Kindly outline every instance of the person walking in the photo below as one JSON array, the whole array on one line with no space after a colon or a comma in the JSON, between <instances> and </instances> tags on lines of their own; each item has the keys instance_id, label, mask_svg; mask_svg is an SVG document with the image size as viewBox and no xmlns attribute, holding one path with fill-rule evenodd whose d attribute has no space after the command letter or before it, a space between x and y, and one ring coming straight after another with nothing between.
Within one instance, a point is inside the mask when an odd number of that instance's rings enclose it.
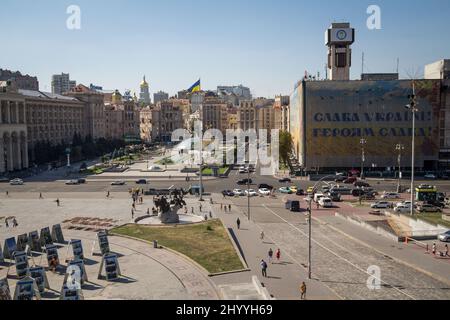
<instances>
[{"instance_id":1,"label":"person walking","mask_svg":"<svg viewBox=\"0 0 450 320\"><path fill-rule=\"evenodd\" d=\"M271 247L268 252L268 259L270 263L274 263L272 261L273 255L273 251Z\"/></svg>"},{"instance_id":2,"label":"person walking","mask_svg":"<svg viewBox=\"0 0 450 320\"><path fill-rule=\"evenodd\" d=\"M202 204L200 204L199 207L200 212L202 212Z\"/></svg>"},{"instance_id":3,"label":"person walking","mask_svg":"<svg viewBox=\"0 0 450 320\"><path fill-rule=\"evenodd\" d=\"M150 215L150 211L148 207L147 210L146 214L149 215Z\"/></svg>"},{"instance_id":4,"label":"person walking","mask_svg":"<svg viewBox=\"0 0 450 320\"><path fill-rule=\"evenodd\" d=\"M132 207L131 212L131 216L133 220L134 218L134 211Z\"/></svg>"},{"instance_id":5,"label":"person walking","mask_svg":"<svg viewBox=\"0 0 450 320\"><path fill-rule=\"evenodd\" d=\"M13 228L17 227L18 225L16 218L13 218Z\"/></svg>"},{"instance_id":6,"label":"person walking","mask_svg":"<svg viewBox=\"0 0 450 320\"><path fill-rule=\"evenodd\" d=\"M194 209L195 208L191 207L191 214L194 214Z\"/></svg>"},{"instance_id":7,"label":"person walking","mask_svg":"<svg viewBox=\"0 0 450 320\"><path fill-rule=\"evenodd\" d=\"M110 196L110 191L108 191L106 197L109 198Z\"/></svg>"},{"instance_id":8,"label":"person walking","mask_svg":"<svg viewBox=\"0 0 450 320\"><path fill-rule=\"evenodd\" d=\"M5 218L5 224L6 228L9 228L9 225L8 220L9 219Z\"/></svg>"},{"instance_id":9,"label":"person walking","mask_svg":"<svg viewBox=\"0 0 450 320\"><path fill-rule=\"evenodd\" d=\"M209 211L209 217L212 218L212 213L213 212Z\"/></svg>"},{"instance_id":10,"label":"person walking","mask_svg":"<svg viewBox=\"0 0 450 320\"><path fill-rule=\"evenodd\" d=\"M317 200L316 206L318 211L320 209L320 205L318 201Z\"/></svg>"},{"instance_id":11,"label":"person walking","mask_svg":"<svg viewBox=\"0 0 450 320\"><path fill-rule=\"evenodd\" d=\"M264 240L264 235L265 237L264 231L261 231L260 234L260 238L263 242Z\"/></svg>"},{"instance_id":12,"label":"person walking","mask_svg":"<svg viewBox=\"0 0 450 320\"><path fill-rule=\"evenodd\" d=\"M275 255L276 255L277 263L281 262L280 261L281 256L281 252L279 248L278 248Z\"/></svg>"},{"instance_id":13,"label":"person walking","mask_svg":"<svg viewBox=\"0 0 450 320\"><path fill-rule=\"evenodd\" d=\"M206 213L204 216L204 220L207 221L208 219L208 217Z\"/></svg>"},{"instance_id":14,"label":"person walking","mask_svg":"<svg viewBox=\"0 0 450 320\"><path fill-rule=\"evenodd\" d=\"M301 300L305 300L306 298L306 292L307 288L305 282L302 282L301 286L300 287L301 296Z\"/></svg>"},{"instance_id":15,"label":"person walking","mask_svg":"<svg viewBox=\"0 0 450 320\"><path fill-rule=\"evenodd\" d=\"M60 201L58 197L56 200L56 201L58 208L60 205Z\"/></svg>"},{"instance_id":16,"label":"person walking","mask_svg":"<svg viewBox=\"0 0 450 320\"><path fill-rule=\"evenodd\" d=\"M221 204L221 210L223 210L223 204Z\"/></svg>"},{"instance_id":17,"label":"person walking","mask_svg":"<svg viewBox=\"0 0 450 320\"><path fill-rule=\"evenodd\" d=\"M6 195L8 198L9 195L9 191L6 191Z\"/></svg>"},{"instance_id":18,"label":"person walking","mask_svg":"<svg viewBox=\"0 0 450 320\"><path fill-rule=\"evenodd\" d=\"M445 249L444 254L446 255L444 256L449 256L448 251L448 246L446 243L444 247Z\"/></svg>"},{"instance_id":19,"label":"person walking","mask_svg":"<svg viewBox=\"0 0 450 320\"><path fill-rule=\"evenodd\" d=\"M240 229L240 226L241 222L239 218L239 216L236 221L238 229Z\"/></svg>"},{"instance_id":20,"label":"person walking","mask_svg":"<svg viewBox=\"0 0 450 320\"><path fill-rule=\"evenodd\" d=\"M42 192L40 192L39 197L39 199L43 199Z\"/></svg>"},{"instance_id":21,"label":"person walking","mask_svg":"<svg viewBox=\"0 0 450 320\"><path fill-rule=\"evenodd\" d=\"M435 255L436 255L436 243L433 243L432 248L432 254Z\"/></svg>"},{"instance_id":22,"label":"person walking","mask_svg":"<svg viewBox=\"0 0 450 320\"><path fill-rule=\"evenodd\" d=\"M260 264L262 272L262 276L265 277L267 277L267 267L268 267L266 262L262 259Z\"/></svg>"},{"instance_id":23,"label":"person walking","mask_svg":"<svg viewBox=\"0 0 450 320\"><path fill-rule=\"evenodd\" d=\"M225 204L224 209L224 211L227 212L227 206Z\"/></svg>"},{"instance_id":24,"label":"person walking","mask_svg":"<svg viewBox=\"0 0 450 320\"><path fill-rule=\"evenodd\" d=\"M231 204L230 205L229 203L228 208L231 213Z\"/></svg>"}]
</instances>

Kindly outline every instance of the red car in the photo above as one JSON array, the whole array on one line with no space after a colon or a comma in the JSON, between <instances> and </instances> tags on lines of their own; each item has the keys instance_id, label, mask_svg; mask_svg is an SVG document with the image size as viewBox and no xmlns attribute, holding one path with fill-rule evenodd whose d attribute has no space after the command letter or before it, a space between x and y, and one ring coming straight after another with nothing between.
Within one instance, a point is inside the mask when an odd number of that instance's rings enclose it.
<instances>
[{"instance_id":1,"label":"red car","mask_svg":"<svg viewBox=\"0 0 450 320\"><path fill-rule=\"evenodd\" d=\"M348 184L352 184L356 182L357 180L357 178L355 177L351 177L347 178L347 179L343 181L343 183Z\"/></svg>"}]
</instances>

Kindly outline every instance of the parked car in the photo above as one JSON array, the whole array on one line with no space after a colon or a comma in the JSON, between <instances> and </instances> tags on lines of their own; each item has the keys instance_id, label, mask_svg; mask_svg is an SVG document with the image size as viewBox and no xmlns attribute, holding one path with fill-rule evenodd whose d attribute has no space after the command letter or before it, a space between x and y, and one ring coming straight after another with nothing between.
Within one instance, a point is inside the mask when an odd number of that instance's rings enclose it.
<instances>
[{"instance_id":1,"label":"parked car","mask_svg":"<svg viewBox=\"0 0 450 320\"><path fill-rule=\"evenodd\" d=\"M437 207L441 208L445 208L446 205L445 202L435 200L433 201L427 201L424 203L429 204L430 204Z\"/></svg>"},{"instance_id":2,"label":"parked car","mask_svg":"<svg viewBox=\"0 0 450 320\"><path fill-rule=\"evenodd\" d=\"M297 196L301 196L305 195L305 193L303 189L298 189L296 193Z\"/></svg>"},{"instance_id":3,"label":"parked car","mask_svg":"<svg viewBox=\"0 0 450 320\"><path fill-rule=\"evenodd\" d=\"M297 190L297 186L290 186L289 189L293 192L291 193L296 193L298 189Z\"/></svg>"},{"instance_id":4,"label":"parked car","mask_svg":"<svg viewBox=\"0 0 450 320\"><path fill-rule=\"evenodd\" d=\"M145 179L138 179L137 181L136 179L136 184L147 184L147 180Z\"/></svg>"},{"instance_id":5,"label":"parked car","mask_svg":"<svg viewBox=\"0 0 450 320\"><path fill-rule=\"evenodd\" d=\"M250 171L246 168L244 167L240 167L242 168L239 168L239 173L247 173Z\"/></svg>"},{"instance_id":6,"label":"parked car","mask_svg":"<svg viewBox=\"0 0 450 320\"><path fill-rule=\"evenodd\" d=\"M78 185L79 183L79 181L75 179L70 180L66 181L66 183L64 184L69 185Z\"/></svg>"},{"instance_id":7,"label":"parked car","mask_svg":"<svg viewBox=\"0 0 450 320\"><path fill-rule=\"evenodd\" d=\"M385 209L392 208L393 206L393 204L389 202L385 201L378 201L378 202L371 204L371 208L378 209Z\"/></svg>"},{"instance_id":8,"label":"parked car","mask_svg":"<svg viewBox=\"0 0 450 320\"><path fill-rule=\"evenodd\" d=\"M335 192L328 192L324 194L326 195L324 196L326 196L332 200L334 202L340 202L341 200L341 195L339 193Z\"/></svg>"},{"instance_id":9,"label":"parked car","mask_svg":"<svg viewBox=\"0 0 450 320\"><path fill-rule=\"evenodd\" d=\"M18 178L14 178L16 179L13 179L9 182L11 186L12 185L23 185L23 183L24 183L22 179Z\"/></svg>"},{"instance_id":10,"label":"parked car","mask_svg":"<svg viewBox=\"0 0 450 320\"><path fill-rule=\"evenodd\" d=\"M374 193L366 193L360 196L361 201L362 200L375 200L376 198Z\"/></svg>"},{"instance_id":11,"label":"parked car","mask_svg":"<svg viewBox=\"0 0 450 320\"><path fill-rule=\"evenodd\" d=\"M238 190L237 188L233 190L233 194L236 196L244 196L245 194L245 192L243 190L239 189Z\"/></svg>"},{"instance_id":12,"label":"parked car","mask_svg":"<svg viewBox=\"0 0 450 320\"><path fill-rule=\"evenodd\" d=\"M352 191L353 190L347 187L341 186L333 186L330 190L330 192L336 192L341 194L342 195L351 195Z\"/></svg>"},{"instance_id":13,"label":"parked car","mask_svg":"<svg viewBox=\"0 0 450 320\"><path fill-rule=\"evenodd\" d=\"M318 201L319 203L319 199L323 197L324 197L326 196L322 193L315 193L314 196L313 201L317 203Z\"/></svg>"},{"instance_id":14,"label":"parked car","mask_svg":"<svg viewBox=\"0 0 450 320\"><path fill-rule=\"evenodd\" d=\"M309 196L311 193L311 196L314 192L314 187L308 187L307 190L306 194L307 193Z\"/></svg>"},{"instance_id":15,"label":"parked car","mask_svg":"<svg viewBox=\"0 0 450 320\"><path fill-rule=\"evenodd\" d=\"M0 176L0 183L8 183L10 180L6 177L2 176L1 178Z\"/></svg>"},{"instance_id":16,"label":"parked car","mask_svg":"<svg viewBox=\"0 0 450 320\"><path fill-rule=\"evenodd\" d=\"M285 208L293 212L299 212L300 210L300 201L292 200L287 200L285 204Z\"/></svg>"},{"instance_id":17,"label":"parked car","mask_svg":"<svg viewBox=\"0 0 450 320\"><path fill-rule=\"evenodd\" d=\"M450 240L450 230L449 230L444 233L438 235L438 240L439 240L443 242L449 242Z\"/></svg>"},{"instance_id":18,"label":"parked car","mask_svg":"<svg viewBox=\"0 0 450 320\"><path fill-rule=\"evenodd\" d=\"M115 181L110 184L114 186L125 185L126 183L126 182L121 180L119 181Z\"/></svg>"},{"instance_id":19,"label":"parked car","mask_svg":"<svg viewBox=\"0 0 450 320\"><path fill-rule=\"evenodd\" d=\"M291 183L291 179L289 178L284 178L277 180L281 183Z\"/></svg>"},{"instance_id":20,"label":"parked car","mask_svg":"<svg viewBox=\"0 0 450 320\"><path fill-rule=\"evenodd\" d=\"M356 182L357 180L357 178L355 177L350 177L346 179L342 182L345 184L352 184Z\"/></svg>"},{"instance_id":21,"label":"parked car","mask_svg":"<svg viewBox=\"0 0 450 320\"><path fill-rule=\"evenodd\" d=\"M333 181L340 183L338 182L343 182L348 178L344 176L340 176L338 177Z\"/></svg>"},{"instance_id":22,"label":"parked car","mask_svg":"<svg viewBox=\"0 0 450 320\"><path fill-rule=\"evenodd\" d=\"M404 204L395 206L394 211L395 212L403 213L407 213L411 211L411 206L403 205Z\"/></svg>"},{"instance_id":23,"label":"parked car","mask_svg":"<svg viewBox=\"0 0 450 320\"><path fill-rule=\"evenodd\" d=\"M250 196L251 197L256 196L259 194L253 189L249 189L244 191L246 196Z\"/></svg>"},{"instance_id":24,"label":"parked car","mask_svg":"<svg viewBox=\"0 0 450 320\"><path fill-rule=\"evenodd\" d=\"M290 188L286 187L281 187L280 189L279 187L279 192L287 194L292 194L292 190L291 192Z\"/></svg>"},{"instance_id":25,"label":"parked car","mask_svg":"<svg viewBox=\"0 0 450 320\"><path fill-rule=\"evenodd\" d=\"M363 189L357 188L356 188L352 190L352 196L357 197L359 197L365 194L366 193Z\"/></svg>"},{"instance_id":26,"label":"parked car","mask_svg":"<svg viewBox=\"0 0 450 320\"><path fill-rule=\"evenodd\" d=\"M426 179L433 180L437 179L436 175L432 174L427 174L423 177Z\"/></svg>"},{"instance_id":27,"label":"parked car","mask_svg":"<svg viewBox=\"0 0 450 320\"><path fill-rule=\"evenodd\" d=\"M333 207L333 203L331 199L327 197L326 198L325 196L320 198L318 203L319 203L320 206L324 208L328 208Z\"/></svg>"},{"instance_id":28,"label":"parked car","mask_svg":"<svg viewBox=\"0 0 450 320\"><path fill-rule=\"evenodd\" d=\"M398 202L394 205L397 207L398 206L403 206L401 205L411 207L411 201L400 201L402 202Z\"/></svg>"},{"instance_id":29,"label":"parked car","mask_svg":"<svg viewBox=\"0 0 450 320\"><path fill-rule=\"evenodd\" d=\"M274 188L273 186L263 183L264 184L259 184L258 188L260 189L264 188L266 189L273 190Z\"/></svg>"},{"instance_id":30,"label":"parked car","mask_svg":"<svg viewBox=\"0 0 450 320\"><path fill-rule=\"evenodd\" d=\"M437 212L442 212L442 209L433 205L424 203L425 204L420 204L417 206L417 210L420 212L432 212L430 213Z\"/></svg>"},{"instance_id":31,"label":"parked car","mask_svg":"<svg viewBox=\"0 0 450 320\"><path fill-rule=\"evenodd\" d=\"M386 192L380 197L383 199L399 199L400 197L401 196L397 193L390 192Z\"/></svg>"},{"instance_id":32,"label":"parked car","mask_svg":"<svg viewBox=\"0 0 450 320\"><path fill-rule=\"evenodd\" d=\"M362 181L356 181L352 184L356 187L363 187L367 188L370 187L370 184L366 182Z\"/></svg>"},{"instance_id":33,"label":"parked car","mask_svg":"<svg viewBox=\"0 0 450 320\"><path fill-rule=\"evenodd\" d=\"M272 191L266 188L260 188L259 191L260 194L263 195L270 195L271 192Z\"/></svg>"},{"instance_id":34,"label":"parked car","mask_svg":"<svg viewBox=\"0 0 450 320\"><path fill-rule=\"evenodd\" d=\"M229 190L223 190L222 193L224 196L229 196L233 197L235 195L233 191Z\"/></svg>"},{"instance_id":35,"label":"parked car","mask_svg":"<svg viewBox=\"0 0 450 320\"><path fill-rule=\"evenodd\" d=\"M86 179L82 178L78 178L80 179L77 179L80 184L85 184L86 183Z\"/></svg>"},{"instance_id":36,"label":"parked car","mask_svg":"<svg viewBox=\"0 0 450 320\"><path fill-rule=\"evenodd\" d=\"M252 182L252 179L242 179L238 181L237 180L237 185L243 185L252 184L253 180Z\"/></svg>"}]
</instances>

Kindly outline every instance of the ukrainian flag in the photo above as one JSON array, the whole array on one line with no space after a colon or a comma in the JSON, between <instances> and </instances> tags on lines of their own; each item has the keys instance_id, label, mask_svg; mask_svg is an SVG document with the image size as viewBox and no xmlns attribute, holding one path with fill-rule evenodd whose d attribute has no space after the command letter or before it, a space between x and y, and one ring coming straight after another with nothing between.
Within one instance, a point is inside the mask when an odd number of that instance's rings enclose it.
<instances>
[{"instance_id":1,"label":"ukrainian flag","mask_svg":"<svg viewBox=\"0 0 450 320\"><path fill-rule=\"evenodd\" d=\"M198 81L191 86L188 90L188 92L192 93L197 92L201 90L200 82L200 78Z\"/></svg>"}]
</instances>

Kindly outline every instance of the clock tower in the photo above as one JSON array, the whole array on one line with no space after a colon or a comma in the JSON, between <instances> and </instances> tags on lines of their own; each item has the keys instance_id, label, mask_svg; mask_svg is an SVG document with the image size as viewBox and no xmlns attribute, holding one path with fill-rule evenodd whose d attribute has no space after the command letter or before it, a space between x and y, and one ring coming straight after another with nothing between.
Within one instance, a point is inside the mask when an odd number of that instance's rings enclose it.
<instances>
[{"instance_id":1,"label":"clock tower","mask_svg":"<svg viewBox=\"0 0 450 320\"><path fill-rule=\"evenodd\" d=\"M332 23L331 27L325 32L325 43L328 47L328 61L327 65L328 69L328 80L350 80L351 54L351 44L353 44L355 37L355 30L350 27L350 23Z\"/></svg>"}]
</instances>

